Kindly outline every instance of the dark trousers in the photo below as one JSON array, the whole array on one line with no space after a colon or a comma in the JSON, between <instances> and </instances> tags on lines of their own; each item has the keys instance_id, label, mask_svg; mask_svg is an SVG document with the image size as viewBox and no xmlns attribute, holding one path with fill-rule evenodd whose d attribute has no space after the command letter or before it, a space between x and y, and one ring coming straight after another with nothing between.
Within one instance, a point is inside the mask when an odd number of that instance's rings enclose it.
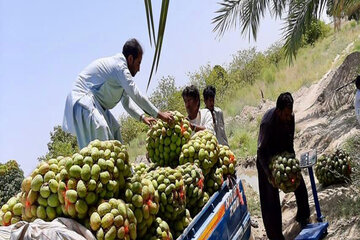
<instances>
[{"instance_id":1,"label":"dark trousers","mask_svg":"<svg viewBox=\"0 0 360 240\"><path fill-rule=\"evenodd\" d=\"M259 186L260 200L261 204L261 208L262 216L265 228L268 238L272 240L283 240L285 239L282 233L282 219L280 202L279 193L279 189L272 186L269 182L261 166L257 163ZM308 196L305 184L302 177L298 188L296 189L295 194L297 206L298 208L296 217L296 221L301 222L310 217L310 212L308 200Z\"/></svg>"}]
</instances>

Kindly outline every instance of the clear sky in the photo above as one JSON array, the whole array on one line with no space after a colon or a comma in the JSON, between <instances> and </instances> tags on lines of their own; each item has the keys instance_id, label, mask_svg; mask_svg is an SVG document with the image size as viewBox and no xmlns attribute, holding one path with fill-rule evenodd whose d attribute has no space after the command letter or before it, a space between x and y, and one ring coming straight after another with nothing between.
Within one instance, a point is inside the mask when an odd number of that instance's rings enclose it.
<instances>
[{"instance_id":1,"label":"clear sky","mask_svg":"<svg viewBox=\"0 0 360 240\"><path fill-rule=\"evenodd\" d=\"M122 1L118 0L100 1L48 1L42 0L34 1L0 0L0 79L1 83L0 104L0 162L4 163L10 159L16 159L27 176L36 166L38 157L46 153L51 131L55 125L61 125L66 97L69 92L78 73L92 61L100 57L110 56L120 52L125 41L133 36L142 43L145 52L140 72L134 78L141 92L145 93L147 80L149 75L154 49L150 46L145 15L144 1L140 0ZM159 69L154 77L147 95L157 86L157 80L164 76L173 75L178 86L184 85L189 81L187 73L197 71L199 67L208 63L212 65L229 63L236 51L255 46L260 50L264 50L281 37L281 22L267 17L262 22L256 43L240 35L240 31L230 31L220 39L216 39L216 34L212 32L211 19L215 16L214 12L219 9L218 0L201 0L196 1L171 1L160 62ZM152 1L156 17L160 9L160 1ZM112 111L117 118L123 110L121 104Z\"/></svg>"}]
</instances>

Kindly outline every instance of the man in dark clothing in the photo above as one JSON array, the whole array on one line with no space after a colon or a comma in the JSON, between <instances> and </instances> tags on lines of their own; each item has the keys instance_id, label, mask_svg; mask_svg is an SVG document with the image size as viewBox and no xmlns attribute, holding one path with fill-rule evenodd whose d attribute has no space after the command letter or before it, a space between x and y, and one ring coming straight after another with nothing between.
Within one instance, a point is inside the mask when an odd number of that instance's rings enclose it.
<instances>
[{"instance_id":1,"label":"man in dark clothing","mask_svg":"<svg viewBox=\"0 0 360 240\"><path fill-rule=\"evenodd\" d=\"M265 114L261 122L258 141L257 160L256 164L258 172L259 187L261 206L262 216L267 235L270 239L283 240L284 238L282 231L282 221L280 201L278 188L274 188L270 182L274 183L274 179L269 168L269 164L273 156L284 152L295 153L293 146L295 123L293 111L293 99L290 93L286 92L281 94L277 99L276 108L269 109ZM308 201L308 196L305 184L303 178L301 177L300 185L295 192L296 200L298 208L296 219L301 225L303 228L308 222L310 211Z\"/></svg>"}]
</instances>

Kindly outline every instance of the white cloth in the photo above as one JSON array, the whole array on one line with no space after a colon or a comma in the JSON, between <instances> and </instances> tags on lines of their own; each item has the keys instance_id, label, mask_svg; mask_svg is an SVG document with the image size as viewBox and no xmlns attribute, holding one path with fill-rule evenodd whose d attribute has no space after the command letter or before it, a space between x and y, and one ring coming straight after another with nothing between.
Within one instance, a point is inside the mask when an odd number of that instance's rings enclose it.
<instances>
[{"instance_id":1,"label":"white cloth","mask_svg":"<svg viewBox=\"0 0 360 240\"><path fill-rule=\"evenodd\" d=\"M85 146L93 139L105 140L116 139L122 141L120 131L120 126L109 110L116 106L120 101L127 112L133 117L139 120L144 111L153 117L157 117L158 109L144 96L140 92L136 86L127 65L124 55L120 53L114 56L98 59L93 62L82 71L75 82L74 86L67 98L65 107L63 123L63 130L71 133L77 136L80 149Z\"/></svg>"},{"instance_id":2,"label":"white cloth","mask_svg":"<svg viewBox=\"0 0 360 240\"><path fill-rule=\"evenodd\" d=\"M195 119L190 120L190 124L191 123L198 126L202 126L214 134L215 134L213 120L211 113L208 109L200 109Z\"/></svg>"},{"instance_id":3,"label":"white cloth","mask_svg":"<svg viewBox=\"0 0 360 240\"><path fill-rule=\"evenodd\" d=\"M214 122L215 120L215 125L214 127L217 139L219 144L229 146L227 137L225 131L225 126L223 113L221 109L217 107L215 107L213 112Z\"/></svg>"},{"instance_id":4,"label":"white cloth","mask_svg":"<svg viewBox=\"0 0 360 240\"><path fill-rule=\"evenodd\" d=\"M358 89L356 93L354 107L355 105L355 109L356 117L360 125L360 90Z\"/></svg>"},{"instance_id":5,"label":"white cloth","mask_svg":"<svg viewBox=\"0 0 360 240\"><path fill-rule=\"evenodd\" d=\"M0 240L31 240L35 239L40 240L94 240L96 239L92 233L82 225L74 220L66 218L57 218L50 222L46 222L40 219L36 219L35 221L30 223L23 221L17 223L9 226L4 226L0 227Z\"/></svg>"}]
</instances>

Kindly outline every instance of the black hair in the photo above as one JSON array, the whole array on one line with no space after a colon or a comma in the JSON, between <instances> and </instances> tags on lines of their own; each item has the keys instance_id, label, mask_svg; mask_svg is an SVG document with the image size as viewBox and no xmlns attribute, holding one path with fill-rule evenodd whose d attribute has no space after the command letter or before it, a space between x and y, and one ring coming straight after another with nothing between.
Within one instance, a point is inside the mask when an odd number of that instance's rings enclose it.
<instances>
[{"instance_id":1,"label":"black hair","mask_svg":"<svg viewBox=\"0 0 360 240\"><path fill-rule=\"evenodd\" d=\"M358 90L360 90L360 76L359 74L355 80L355 84Z\"/></svg>"},{"instance_id":2,"label":"black hair","mask_svg":"<svg viewBox=\"0 0 360 240\"><path fill-rule=\"evenodd\" d=\"M292 95L288 92L284 92L286 93L281 93L278 98L276 104L276 108L280 110L285 110L283 109L288 108L292 109L294 101Z\"/></svg>"},{"instance_id":3,"label":"black hair","mask_svg":"<svg viewBox=\"0 0 360 240\"><path fill-rule=\"evenodd\" d=\"M194 99L197 99L198 101L198 107L200 107L200 96L198 88L194 85L190 85L192 86L186 86L182 92L182 96L184 100L184 97L190 97Z\"/></svg>"},{"instance_id":4,"label":"black hair","mask_svg":"<svg viewBox=\"0 0 360 240\"><path fill-rule=\"evenodd\" d=\"M133 38L131 39L130 39L124 44L122 52L126 59L128 58L128 56L132 55L134 59L138 58L138 56L143 54L143 50L139 42L134 38Z\"/></svg>"},{"instance_id":5,"label":"black hair","mask_svg":"<svg viewBox=\"0 0 360 240\"><path fill-rule=\"evenodd\" d=\"M210 98L215 98L216 92L216 90L214 86L210 85L208 86L203 90L203 94L204 100L206 100Z\"/></svg>"}]
</instances>

